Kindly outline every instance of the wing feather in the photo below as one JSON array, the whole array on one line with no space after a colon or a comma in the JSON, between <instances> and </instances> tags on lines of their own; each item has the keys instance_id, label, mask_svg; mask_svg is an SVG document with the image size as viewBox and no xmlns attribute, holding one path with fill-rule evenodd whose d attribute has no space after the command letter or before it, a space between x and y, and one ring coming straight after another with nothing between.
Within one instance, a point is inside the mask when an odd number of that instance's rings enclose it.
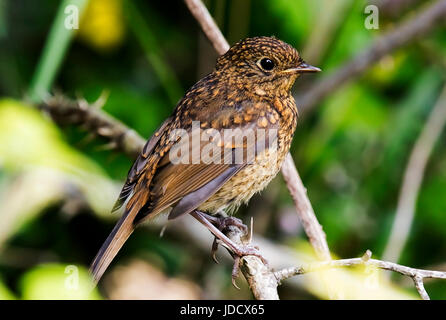
<instances>
[{"instance_id":1,"label":"wing feather","mask_svg":"<svg viewBox=\"0 0 446 320\"><path fill-rule=\"evenodd\" d=\"M252 139L254 145L242 137L248 132L244 130L253 130L255 135L258 128L257 122L253 121L237 128L241 130L233 131L233 138L229 144L223 139L216 139L200 145L200 153L207 144L214 144L213 150L219 149L220 151L213 154L207 159L207 163L202 162L198 164L186 163L173 163L168 160L169 155L164 155L164 158L160 161L160 165L151 182L151 197L150 205L145 207L138 216L138 221L142 220L148 216L154 216L170 207L175 207L169 216L169 219L177 217L182 214L189 212L197 207L213 195L221 186L225 182L233 176L252 161L255 154L260 152L269 142L257 145L257 136ZM237 150L241 150L244 160L240 163L235 162ZM254 148L253 152L248 152L248 148ZM187 139L182 143L188 143Z\"/></svg>"},{"instance_id":2,"label":"wing feather","mask_svg":"<svg viewBox=\"0 0 446 320\"><path fill-rule=\"evenodd\" d=\"M130 169L128 173L126 181L113 207L112 212L119 210L132 192L139 176L140 176L146 166L147 167L148 160L148 156L149 156L160 139L163 131L171 122L172 118L167 118L162 124L145 144L142 152L137 158Z\"/></svg>"}]
</instances>

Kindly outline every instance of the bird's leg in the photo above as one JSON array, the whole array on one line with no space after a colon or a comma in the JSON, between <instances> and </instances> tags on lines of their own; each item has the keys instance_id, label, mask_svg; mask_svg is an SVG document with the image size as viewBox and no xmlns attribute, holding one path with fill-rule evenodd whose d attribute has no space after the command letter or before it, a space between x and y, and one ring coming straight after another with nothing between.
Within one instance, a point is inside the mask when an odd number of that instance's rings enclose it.
<instances>
[{"instance_id":1,"label":"bird's leg","mask_svg":"<svg viewBox=\"0 0 446 320\"><path fill-rule=\"evenodd\" d=\"M224 231L227 227L231 226L235 226L242 230L246 235L249 231L248 227L242 222L242 220L235 217L229 216L225 216L224 213L219 212L215 215L211 215L200 211L201 215L204 217L221 231Z\"/></svg>"},{"instance_id":2,"label":"bird's leg","mask_svg":"<svg viewBox=\"0 0 446 320\"><path fill-rule=\"evenodd\" d=\"M218 230L222 231L221 224L221 218L224 217L223 215L219 216L215 216L202 212L200 212L201 216L207 220L213 225L218 228ZM212 244L211 253L212 259L213 259L215 263L219 264L219 262L216 257L216 253L218 249L218 240L217 236L214 235L214 239Z\"/></svg>"},{"instance_id":3,"label":"bird's leg","mask_svg":"<svg viewBox=\"0 0 446 320\"><path fill-rule=\"evenodd\" d=\"M239 266L240 258L244 256L251 255L256 256L261 259L263 263L267 265L267 262L259 252L258 248L250 245L244 245L238 244L233 241L229 238L210 221L208 219L209 215L199 211L195 210L190 213L190 214L201 223L208 228L209 231L224 244L234 257L234 261L235 261L232 274L233 278L232 279L233 284L237 287L235 284L235 279L238 275ZM209 216L213 218L210 220L218 219L218 217ZM214 243L213 248L214 250Z\"/></svg>"},{"instance_id":4,"label":"bird's leg","mask_svg":"<svg viewBox=\"0 0 446 320\"><path fill-rule=\"evenodd\" d=\"M233 226L237 227L243 231L244 235L248 235L249 231L248 227L242 222L242 220L231 216L227 216L223 213L218 213L215 215L210 215L204 212L200 212L203 217L205 218L216 227L224 234L224 232L228 227ZM215 236L212 246L211 252L213 260L218 264L219 263L216 257L216 253L218 248L218 238L219 237ZM248 242L250 242L250 237Z\"/></svg>"},{"instance_id":5,"label":"bird's leg","mask_svg":"<svg viewBox=\"0 0 446 320\"><path fill-rule=\"evenodd\" d=\"M218 249L218 243L217 238L218 237L214 236L214 239L212 244L211 253L212 258L216 264L219 264L219 262L217 258L216 257L216 253Z\"/></svg>"}]
</instances>

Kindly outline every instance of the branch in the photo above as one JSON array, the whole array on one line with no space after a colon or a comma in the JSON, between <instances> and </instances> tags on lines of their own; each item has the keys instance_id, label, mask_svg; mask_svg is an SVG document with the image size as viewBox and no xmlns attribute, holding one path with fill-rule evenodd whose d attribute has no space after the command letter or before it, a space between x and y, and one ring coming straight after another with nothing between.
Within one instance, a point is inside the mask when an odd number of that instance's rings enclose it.
<instances>
[{"instance_id":1,"label":"branch","mask_svg":"<svg viewBox=\"0 0 446 320\"><path fill-rule=\"evenodd\" d=\"M240 259L238 262L241 271L246 279L255 299L260 300L279 300L277 289L279 283L269 266L265 265L259 257L255 256L246 256L242 258L235 257L235 259ZM246 245L245 236L244 232L239 227L231 226L226 234L231 240L238 244Z\"/></svg>"},{"instance_id":2,"label":"branch","mask_svg":"<svg viewBox=\"0 0 446 320\"><path fill-rule=\"evenodd\" d=\"M370 0L369 3L378 6L380 11L380 15L384 14L386 16L397 17L401 15L401 13L416 6L420 0Z\"/></svg>"},{"instance_id":3,"label":"branch","mask_svg":"<svg viewBox=\"0 0 446 320\"><path fill-rule=\"evenodd\" d=\"M356 56L349 62L338 68L335 72L316 83L303 94L295 97L304 114L309 112L329 94L359 76L367 69L386 55L405 45L411 41L420 38L428 33L437 25L444 22L446 14L446 0L438 0L425 9L420 13L402 23L393 30L381 36L373 43L371 47Z\"/></svg>"},{"instance_id":4,"label":"branch","mask_svg":"<svg viewBox=\"0 0 446 320\"><path fill-rule=\"evenodd\" d=\"M97 136L107 139L109 148L122 150L126 154L135 159L141 151L146 141L135 131L101 110L107 96L103 94L95 103L89 105L85 100L81 99L76 101L70 100L61 95L50 96L38 107L47 112L58 125L78 125L90 132L92 137Z\"/></svg>"},{"instance_id":5,"label":"branch","mask_svg":"<svg viewBox=\"0 0 446 320\"><path fill-rule=\"evenodd\" d=\"M203 31L212 44L219 55L224 54L230 47L217 25L208 11L206 7L201 0L184 0L189 9L192 14L200 25Z\"/></svg>"},{"instance_id":6,"label":"branch","mask_svg":"<svg viewBox=\"0 0 446 320\"><path fill-rule=\"evenodd\" d=\"M279 282L280 282L294 276L316 271L328 269L347 267L363 265L366 266L373 266L385 270L396 272L409 277L414 281L415 286L421 297L425 300L429 300L429 296L424 288L423 279L427 278L446 279L446 272L435 271L412 268L394 263L375 259L370 259L372 252L368 249L363 257L319 262L298 266L300 267L292 267L283 269L274 273Z\"/></svg>"},{"instance_id":7,"label":"branch","mask_svg":"<svg viewBox=\"0 0 446 320\"><path fill-rule=\"evenodd\" d=\"M326 236L322 229L322 228L317 219L309 199L306 194L307 190L304 186L295 166L292 156L288 152L288 154L282 166L282 174L292 197L294 201L297 212L303 227L315 252L319 259L324 260L330 260L331 258L329 249L326 240Z\"/></svg>"},{"instance_id":8,"label":"branch","mask_svg":"<svg viewBox=\"0 0 446 320\"><path fill-rule=\"evenodd\" d=\"M401 253L407 240L414 216L416 203L419 191L423 178L426 165L435 145L435 143L439 138L446 123L446 87L445 85L439 98L429 116L413 148L405 171L402 185L399 196L397 208L390 238L383 255L384 260L398 261Z\"/></svg>"}]
</instances>

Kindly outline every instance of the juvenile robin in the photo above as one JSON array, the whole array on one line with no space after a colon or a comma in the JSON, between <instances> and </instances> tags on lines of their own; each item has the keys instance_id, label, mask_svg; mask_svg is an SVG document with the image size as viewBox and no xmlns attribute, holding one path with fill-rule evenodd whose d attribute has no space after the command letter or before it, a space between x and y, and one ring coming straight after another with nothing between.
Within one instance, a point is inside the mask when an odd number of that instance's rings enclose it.
<instances>
[{"instance_id":1,"label":"juvenile robin","mask_svg":"<svg viewBox=\"0 0 446 320\"><path fill-rule=\"evenodd\" d=\"M129 171L128 176L113 210L117 210L124 205L124 213L100 249L90 268L94 281L98 281L137 225L165 214L170 220L189 213L208 228L234 255L239 257L250 254L259 255L255 248L234 243L220 231L231 224L242 224L238 219L227 217L225 213L232 213L243 203L247 202L257 192L261 191L276 176L289 149L296 126L298 114L296 105L290 91L295 81L301 73L321 71L320 69L306 64L292 46L273 37L256 37L242 40L233 46L223 55L218 58L214 71L196 83L179 102L171 116L165 121L148 141ZM206 133L206 138L194 139L196 128L200 134Z\"/></svg>"}]
</instances>

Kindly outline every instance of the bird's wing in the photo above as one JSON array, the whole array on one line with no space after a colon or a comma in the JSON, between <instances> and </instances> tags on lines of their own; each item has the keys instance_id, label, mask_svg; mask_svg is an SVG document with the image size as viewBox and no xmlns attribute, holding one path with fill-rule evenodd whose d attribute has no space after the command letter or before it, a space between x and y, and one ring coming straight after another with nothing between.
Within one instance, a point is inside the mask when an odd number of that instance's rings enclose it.
<instances>
[{"instance_id":1,"label":"bird's wing","mask_svg":"<svg viewBox=\"0 0 446 320\"><path fill-rule=\"evenodd\" d=\"M260 116L261 112L259 107L258 115L253 111L249 121L236 124L231 120L227 120L227 113L215 114L213 120L219 122L224 129L232 129L230 133L221 129L218 131L219 135L217 139L210 139L200 143L196 151L192 150L193 133L189 132L189 139L182 139L174 145L176 150L190 150L184 162L182 158L172 162L172 154L166 153L158 164L156 172L151 180L150 187L145 189L150 189L150 199L142 209L136 218L138 222L147 217L153 217L168 208L173 207L168 219L171 219L192 211L218 191L222 185L243 168L254 160L254 156L273 143L268 141L268 136L265 129L272 130L277 130L277 125L265 124L266 117ZM203 159L203 155L209 155L208 149L219 150L219 152L212 153L210 157ZM198 155L199 163L194 163L190 154ZM222 132L232 135L231 139L226 136ZM188 144L184 149L182 144ZM170 151L175 150L171 147Z\"/></svg>"},{"instance_id":2,"label":"bird's wing","mask_svg":"<svg viewBox=\"0 0 446 320\"><path fill-rule=\"evenodd\" d=\"M117 200L114 205L112 211L113 212L121 208L123 204L132 192L133 189L138 179L144 171L147 166L148 162L148 158L159 141L165 128L171 123L171 116L162 123L162 124L154 133L144 146L142 151L133 164L128 173L126 181L119 195Z\"/></svg>"}]
</instances>

